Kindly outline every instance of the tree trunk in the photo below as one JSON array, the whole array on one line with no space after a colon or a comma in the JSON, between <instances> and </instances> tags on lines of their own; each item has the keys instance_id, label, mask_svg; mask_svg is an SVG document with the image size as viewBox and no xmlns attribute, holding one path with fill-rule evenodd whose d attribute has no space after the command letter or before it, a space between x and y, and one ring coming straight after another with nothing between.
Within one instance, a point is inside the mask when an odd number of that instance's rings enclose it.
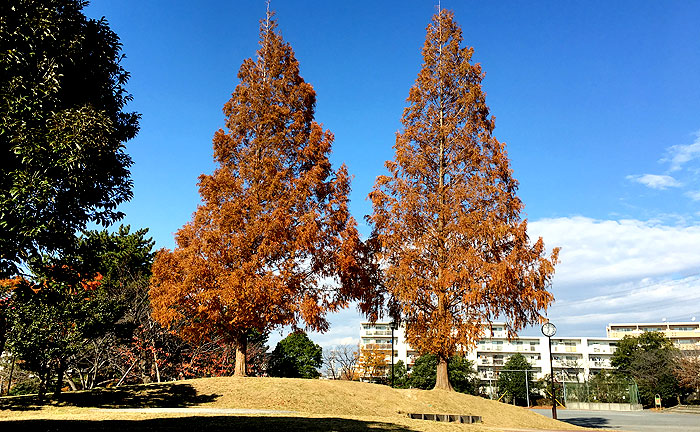
<instances>
[{"instance_id":1,"label":"tree trunk","mask_svg":"<svg viewBox=\"0 0 700 432\"><path fill-rule=\"evenodd\" d=\"M122 383L125 379L133 367L138 361L138 357L136 360L134 360L127 370L115 386L116 387L117 387L122 384Z\"/></svg>"},{"instance_id":2,"label":"tree trunk","mask_svg":"<svg viewBox=\"0 0 700 432\"><path fill-rule=\"evenodd\" d=\"M441 356L438 356L438 361L436 379L436 383L434 389L442 389L446 390L453 391L453 389L449 381L447 365L447 360Z\"/></svg>"},{"instance_id":3,"label":"tree trunk","mask_svg":"<svg viewBox=\"0 0 700 432\"><path fill-rule=\"evenodd\" d=\"M158 384L159 383L161 383L161 378L158 364L158 360L156 350L154 349L153 351L154 363L156 374Z\"/></svg>"},{"instance_id":4,"label":"tree trunk","mask_svg":"<svg viewBox=\"0 0 700 432\"><path fill-rule=\"evenodd\" d=\"M240 377L245 377L247 372L246 358L247 344L247 337L246 332L242 334L237 336L236 341L236 353L234 375Z\"/></svg>"},{"instance_id":5,"label":"tree trunk","mask_svg":"<svg viewBox=\"0 0 700 432\"><path fill-rule=\"evenodd\" d=\"M48 370L40 370L39 374L38 400L43 402L46 391L47 383L48 376L49 374Z\"/></svg>"},{"instance_id":6,"label":"tree trunk","mask_svg":"<svg viewBox=\"0 0 700 432\"><path fill-rule=\"evenodd\" d=\"M4 313L0 313L0 357L3 354L8 332L7 325L7 321L6 317ZM1 388L0 391L1 393Z\"/></svg>"},{"instance_id":7,"label":"tree trunk","mask_svg":"<svg viewBox=\"0 0 700 432\"><path fill-rule=\"evenodd\" d=\"M62 389L63 382L65 370L66 368L65 364L61 361L59 364L59 367L57 373L57 380L55 384L54 391L54 398L58 399L60 396Z\"/></svg>"},{"instance_id":8,"label":"tree trunk","mask_svg":"<svg viewBox=\"0 0 700 432\"><path fill-rule=\"evenodd\" d=\"M6 393L8 396L11 389L12 379L16 361L16 357L13 352L12 357L12 362L8 379L7 388L7 393ZM2 388L1 390L0 388L0 394L1 392Z\"/></svg>"},{"instance_id":9,"label":"tree trunk","mask_svg":"<svg viewBox=\"0 0 700 432\"><path fill-rule=\"evenodd\" d=\"M70 387L72 391L77 391L79 390L78 387L75 383L72 376L68 375L65 378Z\"/></svg>"},{"instance_id":10,"label":"tree trunk","mask_svg":"<svg viewBox=\"0 0 700 432\"><path fill-rule=\"evenodd\" d=\"M140 354L141 378L143 384L149 384L152 380L150 374L150 370L149 363L148 354L145 350Z\"/></svg>"}]
</instances>

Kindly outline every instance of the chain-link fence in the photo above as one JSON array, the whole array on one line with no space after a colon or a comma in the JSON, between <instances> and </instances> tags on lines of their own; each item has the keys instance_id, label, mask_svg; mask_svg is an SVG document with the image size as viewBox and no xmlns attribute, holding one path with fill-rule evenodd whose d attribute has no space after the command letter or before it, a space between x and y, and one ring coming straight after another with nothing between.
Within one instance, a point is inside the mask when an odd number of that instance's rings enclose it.
<instances>
[{"instance_id":1,"label":"chain-link fence","mask_svg":"<svg viewBox=\"0 0 700 432\"><path fill-rule=\"evenodd\" d=\"M613 381L591 381L580 383L576 383L568 382L564 383L564 395L565 403L572 402L613 403L639 404L639 395L637 386L635 381L619 380Z\"/></svg>"}]
</instances>

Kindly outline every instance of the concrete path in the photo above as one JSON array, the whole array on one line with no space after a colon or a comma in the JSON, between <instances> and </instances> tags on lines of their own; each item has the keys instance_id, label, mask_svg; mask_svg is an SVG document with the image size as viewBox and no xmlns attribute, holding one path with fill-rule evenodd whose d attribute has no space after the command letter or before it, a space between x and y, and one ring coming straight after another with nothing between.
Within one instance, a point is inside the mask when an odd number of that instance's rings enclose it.
<instances>
[{"instance_id":1,"label":"concrete path","mask_svg":"<svg viewBox=\"0 0 700 432\"><path fill-rule=\"evenodd\" d=\"M112 408L98 409L101 410L106 410L112 412L139 413L175 413L198 414L286 414L295 413L295 411L272 410L260 409L242 409L220 408L195 408L179 407L177 408Z\"/></svg>"},{"instance_id":2,"label":"concrete path","mask_svg":"<svg viewBox=\"0 0 700 432\"><path fill-rule=\"evenodd\" d=\"M693 414L658 412L648 410L631 412L595 411L567 410L558 410L558 419L569 423L588 428L608 430L614 429L634 432L700 432L700 416ZM533 411L551 418L551 409L534 409Z\"/></svg>"}]
</instances>

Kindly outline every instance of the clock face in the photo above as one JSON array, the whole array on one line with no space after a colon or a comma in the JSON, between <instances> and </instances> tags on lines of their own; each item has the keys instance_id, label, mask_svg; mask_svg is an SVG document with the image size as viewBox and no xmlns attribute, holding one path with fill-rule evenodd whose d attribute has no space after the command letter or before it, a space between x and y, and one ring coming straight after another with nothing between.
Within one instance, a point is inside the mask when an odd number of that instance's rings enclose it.
<instances>
[{"instance_id":1,"label":"clock face","mask_svg":"<svg viewBox=\"0 0 700 432\"><path fill-rule=\"evenodd\" d=\"M550 337L554 335L556 332L556 328L554 324L547 322L549 323L545 323L542 327L542 333L546 336Z\"/></svg>"}]
</instances>

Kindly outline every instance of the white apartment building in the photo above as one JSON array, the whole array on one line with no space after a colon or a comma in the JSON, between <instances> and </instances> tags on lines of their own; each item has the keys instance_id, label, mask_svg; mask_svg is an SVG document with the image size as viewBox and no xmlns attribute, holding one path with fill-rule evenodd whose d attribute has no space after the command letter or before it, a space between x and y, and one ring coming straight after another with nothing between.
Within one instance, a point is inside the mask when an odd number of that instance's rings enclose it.
<instances>
[{"instance_id":1,"label":"white apartment building","mask_svg":"<svg viewBox=\"0 0 700 432\"><path fill-rule=\"evenodd\" d=\"M626 335L633 336L638 336L644 332L661 332L674 343L676 347L682 350L700 350L700 323L694 321L688 322L667 322L648 323L611 323L606 328L606 333L608 338L621 339Z\"/></svg>"},{"instance_id":2,"label":"white apartment building","mask_svg":"<svg viewBox=\"0 0 700 432\"><path fill-rule=\"evenodd\" d=\"M508 341L503 323L493 323L493 334L485 334L478 342L477 347L466 352L466 358L472 361L476 366L479 378L487 385L498 377L498 373L511 356L517 353L523 354L532 366L535 379L542 378L551 372L549 360L549 345L546 337L520 337ZM598 373L603 369L611 369L610 358L616 347L616 339L608 338L568 337L552 337L552 364L555 376L559 381L570 381L583 380L590 375ZM391 339L392 332L389 322L380 322L374 323L366 322L361 324L360 339L360 350L377 350L384 354L387 365L391 363L392 348ZM419 354L408 345L405 339L403 327L399 327L394 332L393 356L395 363L402 360L409 371Z\"/></svg>"}]
</instances>

